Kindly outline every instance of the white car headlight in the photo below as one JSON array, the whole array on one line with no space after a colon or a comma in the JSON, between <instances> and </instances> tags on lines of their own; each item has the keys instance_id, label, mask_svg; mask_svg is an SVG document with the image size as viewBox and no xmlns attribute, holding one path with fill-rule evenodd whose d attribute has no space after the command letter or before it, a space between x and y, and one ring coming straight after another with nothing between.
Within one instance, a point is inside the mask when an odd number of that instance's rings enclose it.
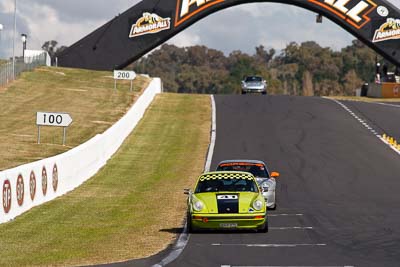
<instances>
[{"instance_id":1,"label":"white car headlight","mask_svg":"<svg viewBox=\"0 0 400 267\"><path fill-rule=\"evenodd\" d=\"M253 203L253 208L258 211L262 209L263 206L263 202L262 201L257 199L257 201L256 199Z\"/></svg>"},{"instance_id":2,"label":"white car headlight","mask_svg":"<svg viewBox=\"0 0 400 267\"><path fill-rule=\"evenodd\" d=\"M268 191L269 189L270 184L266 182L265 182L261 184L261 188L262 187L264 192Z\"/></svg>"},{"instance_id":3,"label":"white car headlight","mask_svg":"<svg viewBox=\"0 0 400 267\"><path fill-rule=\"evenodd\" d=\"M200 211L204 208L204 204L199 200L196 200L193 204L193 209L196 211Z\"/></svg>"}]
</instances>

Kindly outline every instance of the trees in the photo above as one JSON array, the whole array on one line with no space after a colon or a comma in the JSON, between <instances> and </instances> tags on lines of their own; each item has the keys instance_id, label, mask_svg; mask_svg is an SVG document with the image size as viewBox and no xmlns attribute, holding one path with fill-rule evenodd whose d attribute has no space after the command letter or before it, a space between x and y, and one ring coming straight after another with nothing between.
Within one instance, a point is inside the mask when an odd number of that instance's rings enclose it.
<instances>
[{"instance_id":1,"label":"trees","mask_svg":"<svg viewBox=\"0 0 400 267\"><path fill-rule=\"evenodd\" d=\"M246 54L238 50L231 52L227 57L220 51L203 46L195 46L182 48L167 44L133 64L134 69L139 72L145 73L163 78L165 90L172 92L193 93L240 93L240 82L245 75L261 75L268 81L269 94L309 95L350 95L354 94L355 89L360 87L362 83L371 81L374 77L375 53L359 41L355 41L340 51L333 51L329 48L323 47L312 41L300 43L291 42L278 55L274 49L267 50L261 45L256 47L253 55Z\"/></svg>"},{"instance_id":2,"label":"trees","mask_svg":"<svg viewBox=\"0 0 400 267\"><path fill-rule=\"evenodd\" d=\"M58 42L57 41L51 40L52 41L47 41L42 45L42 49L48 53L53 58L56 54L61 52L65 50L67 47L63 45L64 46L58 46Z\"/></svg>"},{"instance_id":3,"label":"trees","mask_svg":"<svg viewBox=\"0 0 400 267\"><path fill-rule=\"evenodd\" d=\"M54 40L50 40L52 41L47 41L43 44L41 48L45 51L48 52L52 60L52 65L54 62L55 58L57 54L63 51L67 48L66 46L62 46L58 47L58 42Z\"/></svg>"},{"instance_id":4,"label":"trees","mask_svg":"<svg viewBox=\"0 0 400 267\"><path fill-rule=\"evenodd\" d=\"M343 87L343 92L345 95L349 95L353 94L354 90L358 88L361 88L361 86L363 83L363 82L358 76L355 70L354 69L350 69L345 75L343 81L344 82Z\"/></svg>"},{"instance_id":5,"label":"trees","mask_svg":"<svg viewBox=\"0 0 400 267\"><path fill-rule=\"evenodd\" d=\"M312 77L310 72L306 70L303 74L303 82L302 86L303 90L303 96L312 96L314 95L314 91Z\"/></svg>"}]
</instances>

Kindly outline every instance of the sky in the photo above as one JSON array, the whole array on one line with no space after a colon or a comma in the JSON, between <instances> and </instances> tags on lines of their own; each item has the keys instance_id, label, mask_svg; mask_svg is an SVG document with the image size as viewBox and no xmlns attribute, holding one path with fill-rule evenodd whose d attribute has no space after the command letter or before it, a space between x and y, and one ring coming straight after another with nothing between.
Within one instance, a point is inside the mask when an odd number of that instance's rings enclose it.
<instances>
[{"instance_id":1,"label":"sky","mask_svg":"<svg viewBox=\"0 0 400 267\"><path fill-rule=\"evenodd\" d=\"M281 49L291 42L315 41L323 46L338 50L350 44L354 37L335 24L325 18L322 24L315 23L315 13L297 7L274 3L257 3L241 5L222 10L203 19L169 40L168 43L180 46L203 45L220 50L227 54L234 50L241 50L250 54L254 53L256 46L263 45L268 48ZM59 44L68 46L76 42L117 15L123 12L140 1L136 0L36 0L17 0L17 28L16 51L17 56L22 54L22 46L19 35L23 33L28 35L27 49L39 49L46 40L57 40ZM4 28L0 33L0 58L7 58L12 56L12 40L13 28L14 0L0 0L0 23ZM400 0L388 0L396 6L400 7ZM237 17L246 18L238 21Z\"/></svg>"}]
</instances>

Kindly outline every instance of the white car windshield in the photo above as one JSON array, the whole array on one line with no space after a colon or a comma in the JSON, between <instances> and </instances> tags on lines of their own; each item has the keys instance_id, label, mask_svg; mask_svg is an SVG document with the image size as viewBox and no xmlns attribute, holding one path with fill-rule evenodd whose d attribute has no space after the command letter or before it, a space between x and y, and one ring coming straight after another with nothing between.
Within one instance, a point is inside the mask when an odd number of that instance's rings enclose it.
<instances>
[{"instance_id":1,"label":"white car windshield","mask_svg":"<svg viewBox=\"0 0 400 267\"><path fill-rule=\"evenodd\" d=\"M269 178L269 174L264 165L259 163L236 162L235 162L230 162L226 163L222 163L217 167L217 171L238 171L249 172L253 174L253 176L258 177Z\"/></svg>"},{"instance_id":2,"label":"white car windshield","mask_svg":"<svg viewBox=\"0 0 400 267\"><path fill-rule=\"evenodd\" d=\"M262 78L261 77L253 76L248 76L250 77L246 77L245 82L262 82Z\"/></svg>"}]
</instances>

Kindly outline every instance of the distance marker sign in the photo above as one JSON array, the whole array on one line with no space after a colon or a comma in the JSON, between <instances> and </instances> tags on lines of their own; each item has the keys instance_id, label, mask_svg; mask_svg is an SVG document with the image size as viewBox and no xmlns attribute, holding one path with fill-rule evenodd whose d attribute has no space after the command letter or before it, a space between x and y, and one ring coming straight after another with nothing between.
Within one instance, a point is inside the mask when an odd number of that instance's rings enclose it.
<instances>
[{"instance_id":1,"label":"distance marker sign","mask_svg":"<svg viewBox=\"0 0 400 267\"><path fill-rule=\"evenodd\" d=\"M64 127L68 127L72 122L73 121L70 115L66 113L59 113L41 112L37 112L36 122L37 126L47 126Z\"/></svg>"},{"instance_id":2,"label":"distance marker sign","mask_svg":"<svg viewBox=\"0 0 400 267\"><path fill-rule=\"evenodd\" d=\"M73 121L71 116L67 113L42 112L37 112L36 120L36 124L38 128L38 144L40 144L40 130L41 126L63 127L63 145L65 145L66 137L66 127L68 127L72 122Z\"/></svg>"},{"instance_id":3,"label":"distance marker sign","mask_svg":"<svg viewBox=\"0 0 400 267\"><path fill-rule=\"evenodd\" d=\"M136 76L137 76L135 72L133 71L118 70L114 70L114 87L115 91L117 88L117 80L129 80L130 82L130 90L132 93L133 85L133 80L135 80Z\"/></svg>"},{"instance_id":4,"label":"distance marker sign","mask_svg":"<svg viewBox=\"0 0 400 267\"><path fill-rule=\"evenodd\" d=\"M136 73L133 71L115 70L114 71L114 79L117 80L134 80L136 77Z\"/></svg>"}]
</instances>

